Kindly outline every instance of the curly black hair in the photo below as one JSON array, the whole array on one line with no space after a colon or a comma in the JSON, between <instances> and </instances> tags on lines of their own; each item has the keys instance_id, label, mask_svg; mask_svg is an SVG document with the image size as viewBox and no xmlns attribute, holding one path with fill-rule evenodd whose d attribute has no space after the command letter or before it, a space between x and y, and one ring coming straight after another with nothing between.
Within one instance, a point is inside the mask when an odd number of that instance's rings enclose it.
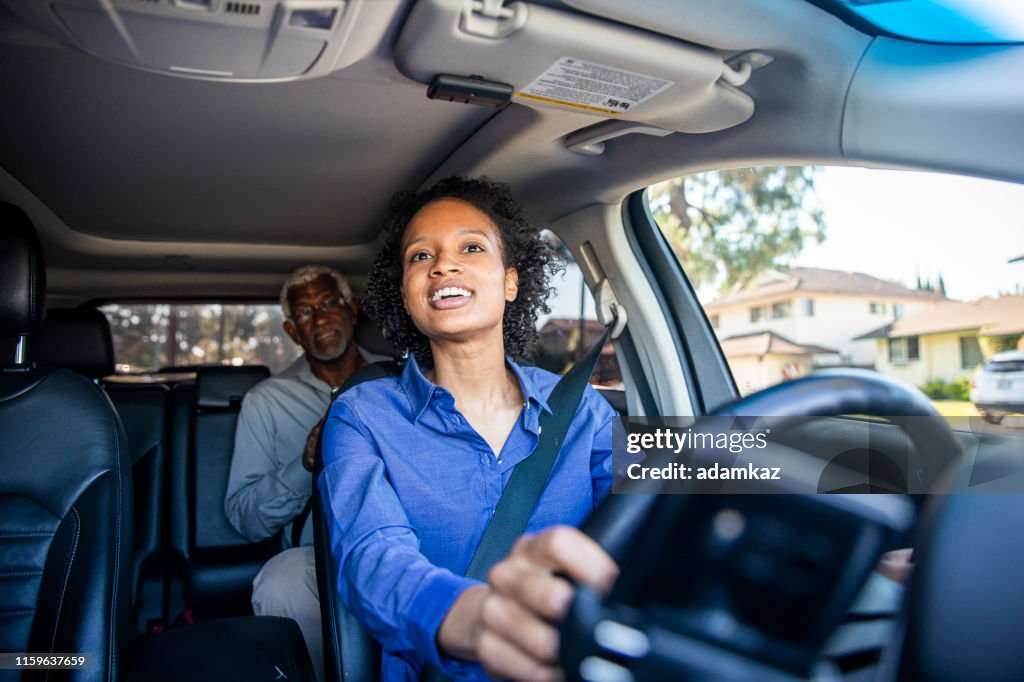
<instances>
[{"instance_id":1,"label":"curly black hair","mask_svg":"<svg viewBox=\"0 0 1024 682\"><path fill-rule=\"evenodd\" d=\"M367 290L361 304L362 310L379 325L384 336L394 347L414 353L419 364L425 368L434 366L428 339L415 326L404 308L400 291L403 275L403 259L400 251L402 238L410 221L421 208L439 199L457 199L472 205L490 218L500 234L504 265L516 269L519 277L517 299L506 304L503 320L504 351L515 359L525 358L538 340L536 322L539 314L551 312L547 300L553 290L550 284L551 277L565 269L563 263L541 236L539 227L531 222L524 207L514 198L509 185L484 178L465 178L454 176L442 180L423 192L399 192L393 197L384 222L385 239L369 275Z\"/></svg>"}]
</instances>

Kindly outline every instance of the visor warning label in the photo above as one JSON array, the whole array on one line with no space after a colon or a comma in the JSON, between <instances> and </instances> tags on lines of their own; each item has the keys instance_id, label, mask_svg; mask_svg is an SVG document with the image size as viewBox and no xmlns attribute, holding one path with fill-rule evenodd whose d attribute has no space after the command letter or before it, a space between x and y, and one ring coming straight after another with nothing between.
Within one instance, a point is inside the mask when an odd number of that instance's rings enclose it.
<instances>
[{"instance_id":1,"label":"visor warning label","mask_svg":"<svg viewBox=\"0 0 1024 682\"><path fill-rule=\"evenodd\" d=\"M614 115L621 114L646 101L673 85L671 81L568 57L562 57L536 79L515 95L519 97Z\"/></svg>"}]
</instances>

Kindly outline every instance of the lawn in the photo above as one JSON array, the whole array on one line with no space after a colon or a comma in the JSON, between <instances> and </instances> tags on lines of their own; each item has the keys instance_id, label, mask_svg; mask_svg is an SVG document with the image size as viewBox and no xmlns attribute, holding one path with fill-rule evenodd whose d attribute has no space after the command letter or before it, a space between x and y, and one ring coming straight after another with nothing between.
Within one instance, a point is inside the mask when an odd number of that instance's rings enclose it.
<instances>
[{"instance_id":1,"label":"lawn","mask_svg":"<svg viewBox=\"0 0 1024 682\"><path fill-rule=\"evenodd\" d=\"M931 400L932 404L941 415L946 416L981 416L973 405L968 401L940 400Z\"/></svg>"}]
</instances>

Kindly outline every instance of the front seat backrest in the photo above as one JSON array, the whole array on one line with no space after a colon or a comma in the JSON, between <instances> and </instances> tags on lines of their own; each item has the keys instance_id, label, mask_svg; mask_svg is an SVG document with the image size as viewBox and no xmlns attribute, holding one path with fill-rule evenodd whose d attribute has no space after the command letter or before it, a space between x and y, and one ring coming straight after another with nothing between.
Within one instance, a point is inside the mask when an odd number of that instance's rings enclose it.
<instances>
[{"instance_id":1,"label":"front seat backrest","mask_svg":"<svg viewBox=\"0 0 1024 682\"><path fill-rule=\"evenodd\" d=\"M65 679L114 681L122 670L128 621L128 584L131 554L131 492L123 429L101 389L79 375L64 369L34 370L22 366L5 369L0 376L0 611L0 651L86 653L92 655L92 669L72 672ZM40 244L25 214L14 206L0 204L0 337L24 336L38 330L44 315L45 282Z\"/></svg>"},{"instance_id":2,"label":"front seat backrest","mask_svg":"<svg viewBox=\"0 0 1024 682\"><path fill-rule=\"evenodd\" d=\"M314 553L323 635L324 669L325 682L380 681L381 665L381 646L372 638L358 619L346 608L339 595L337 585L340 567L334 562L329 534L329 528L317 482L323 469L322 455L316 458L313 480L311 510L314 532ZM363 382L401 375L401 365L394 361L383 361L368 365L357 371L334 393L332 400L346 391ZM316 446L318 452L322 452L322 431Z\"/></svg>"},{"instance_id":3,"label":"front seat backrest","mask_svg":"<svg viewBox=\"0 0 1024 682\"><path fill-rule=\"evenodd\" d=\"M113 383L103 386L113 404L127 435L128 455L132 475L134 508L132 577L133 613L137 631L145 631L148 620L165 618L163 611L163 569L166 522L164 485L166 464L166 414L169 391L166 385L154 383ZM76 372L95 382L115 373L115 360L110 325L105 314L95 308L58 308L49 310L40 331L34 336L27 355L40 367L61 367Z\"/></svg>"}]
</instances>

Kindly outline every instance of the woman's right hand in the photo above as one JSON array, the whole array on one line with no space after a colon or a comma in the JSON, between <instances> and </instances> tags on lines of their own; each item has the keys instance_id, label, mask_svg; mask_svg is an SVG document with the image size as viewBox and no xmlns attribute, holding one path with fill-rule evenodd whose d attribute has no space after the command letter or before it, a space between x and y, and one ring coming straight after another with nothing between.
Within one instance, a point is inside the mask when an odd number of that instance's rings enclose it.
<instances>
[{"instance_id":1,"label":"woman's right hand","mask_svg":"<svg viewBox=\"0 0 1024 682\"><path fill-rule=\"evenodd\" d=\"M577 529L569 526L556 526L539 533L520 537L507 557L492 568L488 578L489 588L480 603L479 627L476 634L475 651L488 674L499 679L550 681L563 679L563 674L558 666L559 634L555 624L566 616L574 596L573 585L559 574L607 594L618 576L618 567L600 545Z\"/></svg>"}]
</instances>

